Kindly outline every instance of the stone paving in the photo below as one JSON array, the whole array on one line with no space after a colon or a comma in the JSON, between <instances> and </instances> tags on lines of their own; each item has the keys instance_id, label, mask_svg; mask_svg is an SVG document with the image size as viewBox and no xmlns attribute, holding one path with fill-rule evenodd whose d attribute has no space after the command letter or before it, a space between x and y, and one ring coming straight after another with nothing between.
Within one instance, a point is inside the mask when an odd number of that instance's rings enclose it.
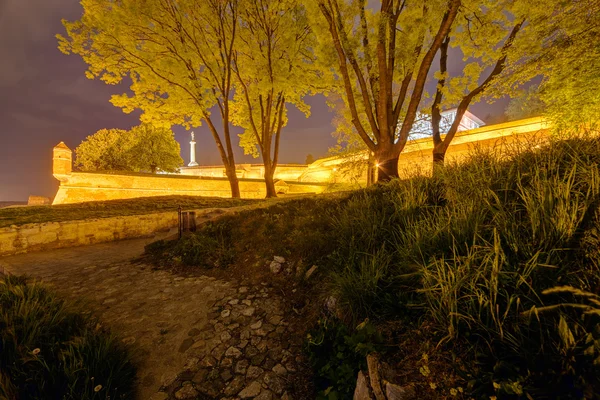
<instances>
[{"instance_id":1,"label":"stone paving","mask_svg":"<svg viewBox=\"0 0 600 400\"><path fill-rule=\"evenodd\" d=\"M138 367L139 399L163 400L172 399L253 398L264 400L279 398L292 399L289 389L294 385L294 374L302 363L301 350L303 330L286 320L282 297L267 283L251 287L243 286L206 276L184 277L153 268L140 260L144 245L155 239L130 240L0 258L0 271L16 274L26 274L51 284L64 295L87 301L100 318L101 323L109 327L134 349L134 361Z\"/></svg>"}]
</instances>

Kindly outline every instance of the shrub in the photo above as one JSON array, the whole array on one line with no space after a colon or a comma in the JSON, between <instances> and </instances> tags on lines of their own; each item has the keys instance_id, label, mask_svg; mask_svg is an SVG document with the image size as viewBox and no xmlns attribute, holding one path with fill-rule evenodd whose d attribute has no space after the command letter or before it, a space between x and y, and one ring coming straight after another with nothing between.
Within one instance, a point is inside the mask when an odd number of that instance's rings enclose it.
<instances>
[{"instance_id":1,"label":"shrub","mask_svg":"<svg viewBox=\"0 0 600 400\"><path fill-rule=\"evenodd\" d=\"M0 398L13 399L131 399L134 395L135 368L131 364L127 349L109 332L100 328L96 321L77 306L57 297L53 292L41 284L29 282L23 277L8 276L0 279Z\"/></svg>"},{"instance_id":2,"label":"shrub","mask_svg":"<svg viewBox=\"0 0 600 400\"><path fill-rule=\"evenodd\" d=\"M311 364L316 373L316 381L318 391L318 399L336 399L351 398L356 384L356 378L359 370L366 368L366 354L382 350L382 339L374 325L367 320L357 326L355 330L350 331L345 324L339 321L330 319L321 319L316 327L307 335L306 349Z\"/></svg>"}]
</instances>

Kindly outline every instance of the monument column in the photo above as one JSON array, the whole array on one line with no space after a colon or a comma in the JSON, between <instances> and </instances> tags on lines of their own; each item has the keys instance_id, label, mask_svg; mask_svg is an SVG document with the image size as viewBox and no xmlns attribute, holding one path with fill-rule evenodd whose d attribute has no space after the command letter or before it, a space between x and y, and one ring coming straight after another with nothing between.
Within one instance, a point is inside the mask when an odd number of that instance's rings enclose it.
<instances>
[{"instance_id":1,"label":"monument column","mask_svg":"<svg viewBox=\"0 0 600 400\"><path fill-rule=\"evenodd\" d=\"M196 144L194 132L192 130L191 134L190 149L190 162L188 165L189 167L198 166L198 164L196 161Z\"/></svg>"}]
</instances>

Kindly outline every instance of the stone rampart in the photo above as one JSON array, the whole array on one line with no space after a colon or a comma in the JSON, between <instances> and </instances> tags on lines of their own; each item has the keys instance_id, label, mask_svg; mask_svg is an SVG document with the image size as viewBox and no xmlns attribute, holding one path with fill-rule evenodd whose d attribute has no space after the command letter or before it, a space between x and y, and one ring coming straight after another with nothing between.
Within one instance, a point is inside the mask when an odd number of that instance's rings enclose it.
<instances>
[{"instance_id":1,"label":"stone rampart","mask_svg":"<svg viewBox=\"0 0 600 400\"><path fill-rule=\"evenodd\" d=\"M216 178L189 176L122 173L106 173L72 172L68 175L61 175L61 182L53 204L66 204L93 201L98 201L158 196L181 195L216 197L231 197L231 192L228 180L224 178ZM239 184L242 198L264 198L266 194L264 180L240 179ZM324 183L281 182L285 188L282 193L294 194L313 193L322 193L328 185Z\"/></svg>"},{"instance_id":2,"label":"stone rampart","mask_svg":"<svg viewBox=\"0 0 600 400\"><path fill-rule=\"evenodd\" d=\"M0 228L0 256L22 253L33 251L39 251L113 241L116 240L151 236L159 232L166 232L178 226L178 215L177 211L131 216L122 216L96 219L41 223L36 223ZM214 211L213 209L196 210L197 218Z\"/></svg>"}]
</instances>

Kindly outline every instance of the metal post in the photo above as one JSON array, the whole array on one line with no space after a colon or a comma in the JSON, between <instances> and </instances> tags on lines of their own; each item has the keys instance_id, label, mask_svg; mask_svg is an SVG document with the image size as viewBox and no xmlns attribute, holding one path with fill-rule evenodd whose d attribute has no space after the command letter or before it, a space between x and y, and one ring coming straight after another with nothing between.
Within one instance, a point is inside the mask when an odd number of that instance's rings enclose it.
<instances>
[{"instance_id":1,"label":"metal post","mask_svg":"<svg viewBox=\"0 0 600 400\"><path fill-rule=\"evenodd\" d=\"M179 239L183 238L182 237L182 209L181 205L179 205L178 210L178 225Z\"/></svg>"}]
</instances>

